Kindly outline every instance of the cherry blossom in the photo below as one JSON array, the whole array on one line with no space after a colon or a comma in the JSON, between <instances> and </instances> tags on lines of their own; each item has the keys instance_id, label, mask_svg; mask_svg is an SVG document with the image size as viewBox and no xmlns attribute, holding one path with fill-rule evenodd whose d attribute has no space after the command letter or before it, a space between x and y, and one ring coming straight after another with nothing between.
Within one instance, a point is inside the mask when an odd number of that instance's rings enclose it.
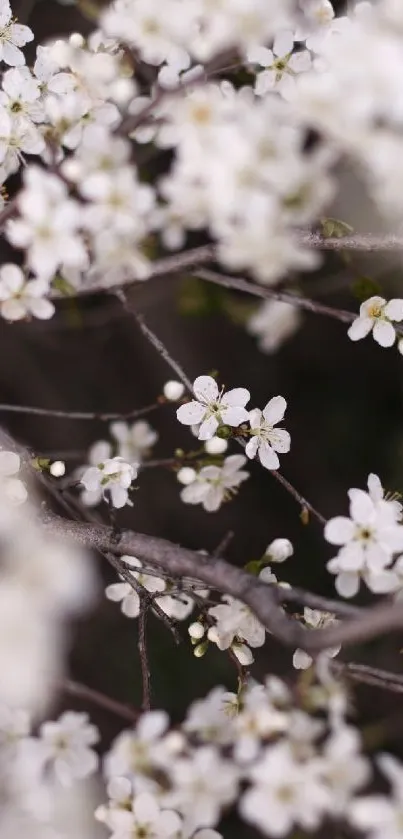
<instances>
[{"instance_id":1,"label":"cherry blossom","mask_svg":"<svg viewBox=\"0 0 403 839\"><path fill-rule=\"evenodd\" d=\"M294 549L290 540L283 538L276 538L266 547L265 555L269 558L271 562L280 563L286 560L294 554Z\"/></svg>"},{"instance_id":2,"label":"cherry blossom","mask_svg":"<svg viewBox=\"0 0 403 839\"><path fill-rule=\"evenodd\" d=\"M195 505L200 503L207 512L216 512L223 502L230 499L236 492L241 483L249 478L249 473L241 468L248 462L243 455L231 455L225 458L222 467L213 465L202 467L198 473L188 467L182 468L178 474L179 481L186 484L180 495L181 499L184 503Z\"/></svg>"},{"instance_id":3,"label":"cherry blossom","mask_svg":"<svg viewBox=\"0 0 403 839\"><path fill-rule=\"evenodd\" d=\"M49 293L49 285L44 279L33 279L27 281L22 271L17 265L5 264L0 267L0 313L6 320L15 321L28 317L33 316L39 319L49 319L54 314L55 308L52 302L46 297Z\"/></svg>"},{"instance_id":4,"label":"cherry blossom","mask_svg":"<svg viewBox=\"0 0 403 839\"><path fill-rule=\"evenodd\" d=\"M337 623L337 620L333 614L312 609L308 607L304 607L304 612L303 616L304 622L311 629L323 628L331 626ZM310 667L313 662L312 657L307 654L304 650L296 649L293 655L293 664L294 668L304 670ZM333 658L337 656L340 651L341 647L337 646L323 651L319 654L318 658Z\"/></svg>"},{"instance_id":5,"label":"cherry blossom","mask_svg":"<svg viewBox=\"0 0 403 839\"><path fill-rule=\"evenodd\" d=\"M336 588L343 597L352 597L358 592L361 576L371 590L379 592L390 590L391 582L389 576L385 571L392 561L393 555L403 548L403 526L397 522L401 519L401 510L395 507L395 503L382 499L373 500L369 494L359 489L351 489L349 493L350 505L350 518L336 517L327 522L325 529L325 539L333 545L341 546L338 555L327 563L327 569L336 576ZM396 581L392 579L392 589Z\"/></svg>"},{"instance_id":6,"label":"cherry blossom","mask_svg":"<svg viewBox=\"0 0 403 839\"><path fill-rule=\"evenodd\" d=\"M0 11L0 60L9 65L13 66L19 66L25 64L25 58L20 48L34 39L33 31L27 26L15 23L13 19L10 4L7 0L1 0Z\"/></svg>"},{"instance_id":7,"label":"cherry blossom","mask_svg":"<svg viewBox=\"0 0 403 839\"><path fill-rule=\"evenodd\" d=\"M105 591L106 597L110 600L116 602L121 602L121 609L123 614L130 618L137 618L140 610L140 596L137 590L122 578L122 582L110 584ZM128 568L133 580L150 592L164 591L165 587L165 582L161 579L153 575L148 575L142 571L142 563L137 558L123 555L122 560Z\"/></svg>"},{"instance_id":8,"label":"cherry blossom","mask_svg":"<svg viewBox=\"0 0 403 839\"><path fill-rule=\"evenodd\" d=\"M17 453L10 451L0 450L0 478L2 489L9 501L14 505L19 505L24 503L28 497L28 493L24 483L20 478L16 477L20 471L21 465L21 461L20 457Z\"/></svg>"},{"instance_id":9,"label":"cherry blossom","mask_svg":"<svg viewBox=\"0 0 403 839\"><path fill-rule=\"evenodd\" d=\"M110 498L112 505L118 509L130 503L128 491L133 481L137 475L137 465L125 462L122 457L107 458L103 463L88 468L81 477L81 482L87 491L93 493L97 493L101 491L104 498Z\"/></svg>"},{"instance_id":10,"label":"cherry blossom","mask_svg":"<svg viewBox=\"0 0 403 839\"><path fill-rule=\"evenodd\" d=\"M287 743L281 742L273 746L267 747L261 758L248 773L253 784L242 797L240 805L241 815L269 836L279 837L286 836L296 824L307 830L314 830L319 826L331 800L330 795L320 775L310 763L297 761Z\"/></svg>"},{"instance_id":11,"label":"cherry blossom","mask_svg":"<svg viewBox=\"0 0 403 839\"><path fill-rule=\"evenodd\" d=\"M365 337L372 331L374 339L381 347L389 347L394 344L396 337L396 332L392 322L395 321L400 322L403 318L403 300L399 299L393 299L388 302L383 298L375 296L361 304L360 311L360 316L353 323L348 331L348 335L352 341L360 340Z\"/></svg>"},{"instance_id":12,"label":"cherry blossom","mask_svg":"<svg viewBox=\"0 0 403 839\"><path fill-rule=\"evenodd\" d=\"M277 351L297 330L301 323L301 314L295 306L279 301L264 301L253 315L249 319L247 323L247 329L249 333L257 337L259 349L264 353L271 354Z\"/></svg>"},{"instance_id":13,"label":"cherry blossom","mask_svg":"<svg viewBox=\"0 0 403 839\"><path fill-rule=\"evenodd\" d=\"M61 784L68 786L76 779L84 778L96 771L98 764L98 758L92 747L99 739L99 733L95 726L89 723L87 714L69 711L63 714L57 721L44 723L40 729L40 738L42 750L42 758L46 763L49 770L50 766Z\"/></svg>"},{"instance_id":14,"label":"cherry blossom","mask_svg":"<svg viewBox=\"0 0 403 839\"><path fill-rule=\"evenodd\" d=\"M225 424L235 427L248 420L248 414L245 407L250 398L249 391L244 388L236 388L226 392L220 391L215 380L209 376L200 376L193 382L193 388L196 399L179 407L177 411L177 417L180 422L186 425L200 424L198 436L199 440L207 440L213 437L220 424Z\"/></svg>"},{"instance_id":15,"label":"cherry blossom","mask_svg":"<svg viewBox=\"0 0 403 839\"><path fill-rule=\"evenodd\" d=\"M255 409L249 413L250 430L251 438L246 445L245 452L249 458L254 458L258 453L260 462L267 468L274 470L279 468L280 463L276 452L285 453L289 451L291 442L290 435L286 430L274 428L276 424L282 420L287 406L286 400L279 395L271 399L262 411Z\"/></svg>"},{"instance_id":16,"label":"cherry blossom","mask_svg":"<svg viewBox=\"0 0 403 839\"><path fill-rule=\"evenodd\" d=\"M253 64L259 65L265 69L257 75L255 86L255 94L262 97L269 92L277 91L286 99L293 95L295 82L294 76L310 69L311 61L310 53L306 50L293 53L294 43L293 33L289 31L282 31L277 34L272 49L268 49L264 47L255 47L248 51L247 58Z\"/></svg>"}]
</instances>

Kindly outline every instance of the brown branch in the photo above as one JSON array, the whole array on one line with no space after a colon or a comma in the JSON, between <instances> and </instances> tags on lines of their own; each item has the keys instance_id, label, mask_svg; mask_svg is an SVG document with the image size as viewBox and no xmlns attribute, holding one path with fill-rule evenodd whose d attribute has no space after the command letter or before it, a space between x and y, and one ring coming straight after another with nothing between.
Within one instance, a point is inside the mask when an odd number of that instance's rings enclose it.
<instances>
[{"instance_id":1,"label":"brown branch","mask_svg":"<svg viewBox=\"0 0 403 839\"><path fill-rule=\"evenodd\" d=\"M194 272L197 277L208 282L216 284L227 288L246 293L265 299L281 301L317 314L321 314L346 323L350 323L358 316L354 313L331 307L313 300L293 294L258 285L240 278L222 274L206 269L201 269Z\"/></svg>"},{"instance_id":2,"label":"brown branch","mask_svg":"<svg viewBox=\"0 0 403 839\"><path fill-rule=\"evenodd\" d=\"M47 514L44 518L45 526L52 532L60 536L69 537L86 546L102 552L114 552L138 557L153 566L162 568L173 577L190 577L198 579L210 587L239 599L249 607L269 632L285 645L302 648L309 652L315 652L338 645L351 645L399 629L403 629L403 604L386 600L375 606L364 610L356 617L352 617L333 626L319 630L307 629L285 614L279 605L280 589L274 590L257 578L221 559L188 550L163 539L130 531L123 531L118 541L114 540L111 529L103 525L86 524L62 519L52 514Z\"/></svg>"},{"instance_id":3,"label":"brown branch","mask_svg":"<svg viewBox=\"0 0 403 839\"><path fill-rule=\"evenodd\" d=\"M151 707L151 680L147 646L146 628L148 607L147 601L145 597L140 595L140 607L138 629L138 648L141 666L143 691L142 706L142 711L149 711Z\"/></svg>"},{"instance_id":4,"label":"brown branch","mask_svg":"<svg viewBox=\"0 0 403 839\"><path fill-rule=\"evenodd\" d=\"M70 680L60 682L60 688L63 692L96 705L132 723L136 722L140 716L141 712L104 694L97 690L88 687L80 683Z\"/></svg>"},{"instance_id":5,"label":"brown branch","mask_svg":"<svg viewBox=\"0 0 403 839\"><path fill-rule=\"evenodd\" d=\"M344 250L349 250L369 252L384 251L398 251L403 249L403 236L391 234L356 233L346 236L325 238L320 233L305 231L301 231L298 236L298 240L301 244L311 248L325 250L339 251Z\"/></svg>"}]
</instances>

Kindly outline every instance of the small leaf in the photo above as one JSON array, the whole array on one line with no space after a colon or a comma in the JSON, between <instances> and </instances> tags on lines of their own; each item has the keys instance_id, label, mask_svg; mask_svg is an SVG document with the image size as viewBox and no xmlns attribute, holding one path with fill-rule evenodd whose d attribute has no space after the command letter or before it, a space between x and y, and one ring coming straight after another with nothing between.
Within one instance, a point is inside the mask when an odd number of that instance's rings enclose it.
<instances>
[{"instance_id":1,"label":"small leaf","mask_svg":"<svg viewBox=\"0 0 403 839\"><path fill-rule=\"evenodd\" d=\"M352 293L358 300L363 301L373 296L382 296L382 290L379 284L375 280L370 277L362 276L355 281L352 287Z\"/></svg>"},{"instance_id":2,"label":"small leaf","mask_svg":"<svg viewBox=\"0 0 403 839\"><path fill-rule=\"evenodd\" d=\"M352 226L341 220L332 218L326 218L321 220L320 225L320 229L321 233L324 238L343 238L351 234L354 229Z\"/></svg>"},{"instance_id":3,"label":"small leaf","mask_svg":"<svg viewBox=\"0 0 403 839\"><path fill-rule=\"evenodd\" d=\"M68 297L74 296L76 294L76 290L72 284L58 273L53 279L52 284L53 288L58 291L65 296Z\"/></svg>"}]
</instances>

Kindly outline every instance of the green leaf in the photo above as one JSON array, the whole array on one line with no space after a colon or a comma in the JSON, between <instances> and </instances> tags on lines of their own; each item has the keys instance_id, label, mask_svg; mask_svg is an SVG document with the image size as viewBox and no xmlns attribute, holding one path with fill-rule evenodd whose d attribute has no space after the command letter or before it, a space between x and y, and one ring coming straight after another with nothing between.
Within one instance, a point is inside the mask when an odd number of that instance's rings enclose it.
<instances>
[{"instance_id":1,"label":"green leaf","mask_svg":"<svg viewBox=\"0 0 403 839\"><path fill-rule=\"evenodd\" d=\"M76 294L76 290L72 284L68 282L65 278L58 274L52 279L52 287L59 292L65 296L68 297L74 296Z\"/></svg>"},{"instance_id":2,"label":"green leaf","mask_svg":"<svg viewBox=\"0 0 403 839\"><path fill-rule=\"evenodd\" d=\"M357 279L352 286L352 293L358 300L363 301L373 296L380 295L382 294L382 290L379 284L371 277L363 276Z\"/></svg>"},{"instance_id":3,"label":"green leaf","mask_svg":"<svg viewBox=\"0 0 403 839\"><path fill-rule=\"evenodd\" d=\"M352 226L341 220L332 218L325 218L320 221L320 232L324 238L343 238L351 234L354 229Z\"/></svg>"}]
</instances>

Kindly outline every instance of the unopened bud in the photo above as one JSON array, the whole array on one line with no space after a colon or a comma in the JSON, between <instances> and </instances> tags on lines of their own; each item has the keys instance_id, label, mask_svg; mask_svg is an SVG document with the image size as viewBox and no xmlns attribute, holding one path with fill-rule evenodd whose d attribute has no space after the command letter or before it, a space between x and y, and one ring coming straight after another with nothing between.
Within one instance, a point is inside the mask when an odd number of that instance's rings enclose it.
<instances>
[{"instance_id":1,"label":"unopened bud","mask_svg":"<svg viewBox=\"0 0 403 839\"><path fill-rule=\"evenodd\" d=\"M62 477L65 473L66 469L65 464L63 461L59 460L60 461L55 461L51 464L49 469L50 473L53 477Z\"/></svg>"},{"instance_id":2,"label":"unopened bud","mask_svg":"<svg viewBox=\"0 0 403 839\"><path fill-rule=\"evenodd\" d=\"M195 657L200 658L204 656L208 648L208 641L204 641L196 646L193 651L195 656Z\"/></svg>"},{"instance_id":3,"label":"unopened bud","mask_svg":"<svg viewBox=\"0 0 403 839\"><path fill-rule=\"evenodd\" d=\"M205 630L204 625L199 622L193 622L188 628L188 632L192 640L200 640L204 636Z\"/></svg>"},{"instance_id":4,"label":"unopened bud","mask_svg":"<svg viewBox=\"0 0 403 839\"><path fill-rule=\"evenodd\" d=\"M215 436L205 442L205 448L206 452L212 455L216 455L224 453L227 450L228 446L227 440L221 438L217 436Z\"/></svg>"},{"instance_id":5,"label":"unopened bud","mask_svg":"<svg viewBox=\"0 0 403 839\"><path fill-rule=\"evenodd\" d=\"M292 543L288 539L282 538L278 538L273 541L266 549L266 555L269 555L272 562L283 562L288 558L293 555L294 551Z\"/></svg>"},{"instance_id":6,"label":"unopened bud","mask_svg":"<svg viewBox=\"0 0 403 839\"><path fill-rule=\"evenodd\" d=\"M163 393L166 398L170 401L178 401L182 397L185 390L184 386L181 382L174 380L170 380L165 383L163 389Z\"/></svg>"},{"instance_id":7,"label":"unopened bud","mask_svg":"<svg viewBox=\"0 0 403 839\"><path fill-rule=\"evenodd\" d=\"M193 468L189 467L182 467L177 474L177 478L179 482L185 486L189 485L189 484L193 483L197 476L196 472Z\"/></svg>"}]
</instances>

